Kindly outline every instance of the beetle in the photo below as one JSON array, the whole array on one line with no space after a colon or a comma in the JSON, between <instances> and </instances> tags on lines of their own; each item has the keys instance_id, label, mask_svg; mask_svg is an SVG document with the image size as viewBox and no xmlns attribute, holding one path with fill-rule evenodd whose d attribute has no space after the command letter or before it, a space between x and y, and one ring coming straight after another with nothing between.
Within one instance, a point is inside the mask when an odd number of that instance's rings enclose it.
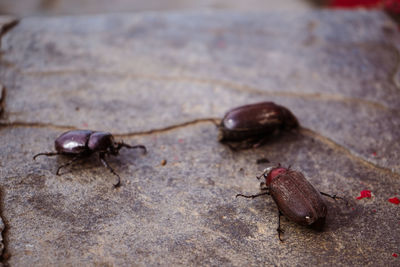
<instances>
[{"instance_id":1,"label":"beetle","mask_svg":"<svg viewBox=\"0 0 400 267\"><path fill-rule=\"evenodd\" d=\"M106 155L111 155L116 156L121 148L124 147L131 149L141 148L145 153L147 152L146 147L142 145L137 145L133 146L126 144L123 142L115 142L112 134L107 132L87 130L72 130L62 133L55 141L55 148L56 152L44 152L36 154L33 158L34 160L39 156L43 155L48 156L63 155L72 156L72 159L64 164L58 167L56 174L59 175L60 169L70 165L77 160L87 157L96 152L99 154L99 158L103 165L113 174L117 176L118 180L114 187L118 187L120 184L120 177L107 162L105 158Z\"/></svg>"},{"instance_id":2,"label":"beetle","mask_svg":"<svg viewBox=\"0 0 400 267\"><path fill-rule=\"evenodd\" d=\"M304 176L301 172L290 170L290 168L285 168L278 165L278 167L270 167L264 170L263 175L256 177L259 179L263 177L265 178L265 182L261 183L261 188L264 192L254 195L249 195L237 194L236 197L254 198L263 195L271 195L278 208L278 237L282 242L281 235L284 231L280 228L280 219L281 215L285 215L289 219L303 226L310 226L320 230L324 224L327 212L327 207L322 197L322 195L330 197L334 199L344 199L340 197L317 191L309 181Z\"/></svg>"},{"instance_id":3,"label":"beetle","mask_svg":"<svg viewBox=\"0 0 400 267\"><path fill-rule=\"evenodd\" d=\"M293 115L291 111L284 107L271 102L261 102L258 103L241 106L228 111L223 118L219 126L219 133L218 138L220 142L235 142L249 140L257 141L259 143L254 146L258 146L263 142L265 138L274 133L300 127L297 118Z\"/></svg>"}]
</instances>

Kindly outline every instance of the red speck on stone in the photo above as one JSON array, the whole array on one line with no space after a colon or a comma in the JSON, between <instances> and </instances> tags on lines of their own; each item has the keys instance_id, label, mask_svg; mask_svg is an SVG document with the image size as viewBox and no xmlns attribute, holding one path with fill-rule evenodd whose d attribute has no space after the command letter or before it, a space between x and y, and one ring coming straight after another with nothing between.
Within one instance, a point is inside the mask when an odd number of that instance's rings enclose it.
<instances>
[{"instance_id":1,"label":"red speck on stone","mask_svg":"<svg viewBox=\"0 0 400 267\"><path fill-rule=\"evenodd\" d=\"M392 256L397 258L398 256L398 254L394 253L393 252Z\"/></svg>"},{"instance_id":2,"label":"red speck on stone","mask_svg":"<svg viewBox=\"0 0 400 267\"><path fill-rule=\"evenodd\" d=\"M397 205L400 204L400 200L396 197L392 197L394 198L390 198L388 201L392 203Z\"/></svg>"},{"instance_id":3,"label":"red speck on stone","mask_svg":"<svg viewBox=\"0 0 400 267\"><path fill-rule=\"evenodd\" d=\"M376 154L378 153L374 152L371 154L375 157L378 155Z\"/></svg>"},{"instance_id":4,"label":"red speck on stone","mask_svg":"<svg viewBox=\"0 0 400 267\"><path fill-rule=\"evenodd\" d=\"M83 127L88 127L88 125L85 121L83 124L82 122Z\"/></svg>"},{"instance_id":5,"label":"red speck on stone","mask_svg":"<svg viewBox=\"0 0 400 267\"><path fill-rule=\"evenodd\" d=\"M374 210L373 208L372 212L376 212L375 208Z\"/></svg>"},{"instance_id":6,"label":"red speck on stone","mask_svg":"<svg viewBox=\"0 0 400 267\"><path fill-rule=\"evenodd\" d=\"M359 199L357 200L364 198L371 198L371 191L367 190L363 190L360 192L360 196L359 196L355 199Z\"/></svg>"},{"instance_id":7,"label":"red speck on stone","mask_svg":"<svg viewBox=\"0 0 400 267\"><path fill-rule=\"evenodd\" d=\"M354 206L352 209L353 210L355 210Z\"/></svg>"},{"instance_id":8,"label":"red speck on stone","mask_svg":"<svg viewBox=\"0 0 400 267\"><path fill-rule=\"evenodd\" d=\"M180 143L183 143L185 141L182 139L178 139L179 144Z\"/></svg>"}]
</instances>

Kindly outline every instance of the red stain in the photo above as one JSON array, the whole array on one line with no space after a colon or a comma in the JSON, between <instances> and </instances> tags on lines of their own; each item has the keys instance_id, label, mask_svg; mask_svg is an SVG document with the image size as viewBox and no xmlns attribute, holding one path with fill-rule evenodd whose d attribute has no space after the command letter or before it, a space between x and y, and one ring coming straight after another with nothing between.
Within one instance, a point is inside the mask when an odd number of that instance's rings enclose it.
<instances>
[{"instance_id":1,"label":"red stain","mask_svg":"<svg viewBox=\"0 0 400 267\"><path fill-rule=\"evenodd\" d=\"M374 210L373 208L372 212L376 212L375 208Z\"/></svg>"},{"instance_id":2,"label":"red stain","mask_svg":"<svg viewBox=\"0 0 400 267\"><path fill-rule=\"evenodd\" d=\"M363 190L360 192L360 196L359 196L355 199L359 199L357 200L364 198L371 198L371 191L367 190Z\"/></svg>"},{"instance_id":3,"label":"red stain","mask_svg":"<svg viewBox=\"0 0 400 267\"><path fill-rule=\"evenodd\" d=\"M398 256L398 254L394 253L393 252L392 256L397 258Z\"/></svg>"},{"instance_id":4,"label":"red stain","mask_svg":"<svg viewBox=\"0 0 400 267\"><path fill-rule=\"evenodd\" d=\"M83 124L82 122L83 127L88 127L88 125L85 121Z\"/></svg>"},{"instance_id":5,"label":"red stain","mask_svg":"<svg viewBox=\"0 0 400 267\"><path fill-rule=\"evenodd\" d=\"M386 10L391 13L398 14L400 13L400 0L384 0L384 4L385 10Z\"/></svg>"},{"instance_id":6,"label":"red stain","mask_svg":"<svg viewBox=\"0 0 400 267\"><path fill-rule=\"evenodd\" d=\"M375 157L378 155L376 154L378 153L374 152L371 154Z\"/></svg>"},{"instance_id":7,"label":"red stain","mask_svg":"<svg viewBox=\"0 0 400 267\"><path fill-rule=\"evenodd\" d=\"M332 8L349 9L359 8L374 9L383 9L389 12L390 13L399 14L400 12L400 0L333 0L327 5Z\"/></svg>"},{"instance_id":8,"label":"red stain","mask_svg":"<svg viewBox=\"0 0 400 267\"><path fill-rule=\"evenodd\" d=\"M392 203L397 205L400 204L400 200L396 197L394 197L387 200Z\"/></svg>"},{"instance_id":9,"label":"red stain","mask_svg":"<svg viewBox=\"0 0 400 267\"><path fill-rule=\"evenodd\" d=\"M377 8L382 6L385 1L383 0L332 0L330 4L331 7L344 8L356 8L360 7L369 8Z\"/></svg>"},{"instance_id":10,"label":"red stain","mask_svg":"<svg viewBox=\"0 0 400 267\"><path fill-rule=\"evenodd\" d=\"M179 144L180 143L183 143L185 141L182 139L178 139Z\"/></svg>"}]
</instances>

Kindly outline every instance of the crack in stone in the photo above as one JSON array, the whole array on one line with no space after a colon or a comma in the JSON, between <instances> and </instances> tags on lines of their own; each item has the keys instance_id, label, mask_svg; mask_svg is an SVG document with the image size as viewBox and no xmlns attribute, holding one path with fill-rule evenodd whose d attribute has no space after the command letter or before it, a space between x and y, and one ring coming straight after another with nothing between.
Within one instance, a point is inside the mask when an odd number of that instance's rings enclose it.
<instances>
[{"instance_id":1,"label":"crack in stone","mask_svg":"<svg viewBox=\"0 0 400 267\"><path fill-rule=\"evenodd\" d=\"M313 138L324 144L325 144L330 147L336 151L341 153L345 155L351 159L360 163L365 166L369 169L373 169L378 172L383 173L387 175L395 176L396 178L400 178L400 174L399 174L393 170L383 167L373 163L359 155L356 154L350 150L341 145L337 143L331 139L316 132L310 129L301 127L299 132L306 136Z\"/></svg>"},{"instance_id":2,"label":"crack in stone","mask_svg":"<svg viewBox=\"0 0 400 267\"><path fill-rule=\"evenodd\" d=\"M6 90L5 86L3 86L0 82L0 92L1 90L0 95L0 119L2 116L4 111L5 105Z\"/></svg>"},{"instance_id":3,"label":"crack in stone","mask_svg":"<svg viewBox=\"0 0 400 267\"><path fill-rule=\"evenodd\" d=\"M147 131L137 132L128 133L116 134L112 134L116 137L126 137L141 136L148 135L156 133L161 133L192 125L205 122L210 122L217 126L218 126L219 123L221 119L219 118L199 118L201 119L196 119L178 124L172 125L162 128L156 129L152 129Z\"/></svg>"},{"instance_id":4,"label":"crack in stone","mask_svg":"<svg viewBox=\"0 0 400 267\"><path fill-rule=\"evenodd\" d=\"M15 26L19 23L19 20L14 17L8 16L0 16L0 38ZM1 42L1 38L0 40Z\"/></svg>"}]
</instances>

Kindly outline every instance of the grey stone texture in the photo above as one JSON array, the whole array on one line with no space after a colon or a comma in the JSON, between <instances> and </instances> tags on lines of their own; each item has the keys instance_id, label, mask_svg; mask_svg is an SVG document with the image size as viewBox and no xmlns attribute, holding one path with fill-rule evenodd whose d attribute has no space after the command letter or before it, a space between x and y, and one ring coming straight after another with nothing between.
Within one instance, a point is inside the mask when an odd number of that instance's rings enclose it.
<instances>
[{"instance_id":1,"label":"grey stone texture","mask_svg":"<svg viewBox=\"0 0 400 267\"><path fill-rule=\"evenodd\" d=\"M400 261L391 254L400 254L400 207L388 202L388 198L400 195L399 39L398 29L385 14L375 11L327 11L283 12L179 12L40 18L24 18L3 36L1 42L0 83L5 87L0 133L2 143L0 155L1 214L6 224L6 262L12 266L91 265L111 266L196 265L254 266L275 265L397 265ZM277 209L272 199L267 196L251 200L235 198L236 193L259 193L259 181L255 178L267 165L255 163L260 158L266 158L302 172L320 191L345 196L351 204L326 199L329 209L325 230L319 233L282 218L282 227L285 231L283 244L277 237ZM303 127L298 131L271 138L263 147L235 152L217 142L217 129L211 120L221 118L229 108L261 101L273 101L291 109ZM39 158L34 162L31 157L38 152L53 150L54 139L65 130L80 128L108 131L128 143L146 145L149 152L145 156L138 151L121 150L120 156L110 158L110 163L121 176L123 185L118 189L111 188L115 179L94 156L55 175L57 167L67 160L63 157ZM364 188L373 191L372 199L354 199Z\"/></svg>"},{"instance_id":2,"label":"grey stone texture","mask_svg":"<svg viewBox=\"0 0 400 267\"><path fill-rule=\"evenodd\" d=\"M141 12L169 10L179 11L198 10L229 10L252 11L293 10L305 10L311 8L310 3L306 0L249 0L245 1L237 0L204 0L200 1L188 0L148 0L144 1L136 0L115 0L111 1L105 0L21 0L17 1L13 0L2 0L0 3L0 14L13 14L21 16L44 15L62 15L99 14L121 12Z\"/></svg>"}]
</instances>

